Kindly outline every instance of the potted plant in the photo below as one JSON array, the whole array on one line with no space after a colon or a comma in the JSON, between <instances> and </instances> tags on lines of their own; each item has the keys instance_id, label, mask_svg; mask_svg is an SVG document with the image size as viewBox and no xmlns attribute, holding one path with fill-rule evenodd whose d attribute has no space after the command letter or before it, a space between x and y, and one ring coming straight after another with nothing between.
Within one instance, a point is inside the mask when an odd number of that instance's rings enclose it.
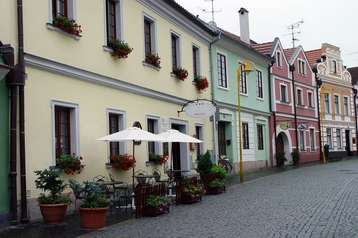
<instances>
[{"instance_id":1,"label":"potted plant","mask_svg":"<svg viewBox=\"0 0 358 238\"><path fill-rule=\"evenodd\" d=\"M182 203L186 204L190 204L196 202L201 201L203 196L206 194L206 190L204 188L201 184L197 185L194 184L187 180L181 195Z\"/></svg>"},{"instance_id":2,"label":"potted plant","mask_svg":"<svg viewBox=\"0 0 358 238\"><path fill-rule=\"evenodd\" d=\"M275 155L276 160L277 164L278 167L282 167L284 165L285 161L287 161L285 154L287 152L283 151L277 151Z\"/></svg>"},{"instance_id":3,"label":"potted plant","mask_svg":"<svg viewBox=\"0 0 358 238\"><path fill-rule=\"evenodd\" d=\"M46 169L44 170L40 170L34 171L37 177L35 181L36 188L43 191L37 199L42 215L46 224L58 224L62 222L66 213L67 206L74 201L70 198L70 194L65 195L61 193L66 189L67 185L64 181L60 179L60 171L53 169ZM46 192L50 192L47 195Z\"/></svg>"},{"instance_id":4,"label":"potted plant","mask_svg":"<svg viewBox=\"0 0 358 238\"><path fill-rule=\"evenodd\" d=\"M89 228L93 229L105 227L106 215L111 203L112 204L117 200L113 197L107 198L105 193L100 183L84 181L82 185L75 180L71 180L70 184L70 188L80 194L82 194L82 201L81 205L77 207L80 213L81 224L82 228Z\"/></svg>"},{"instance_id":5,"label":"potted plant","mask_svg":"<svg viewBox=\"0 0 358 238\"><path fill-rule=\"evenodd\" d=\"M200 75L196 75L194 79L194 81L196 88L200 91L198 92L202 92L206 90L209 86L209 82L206 77Z\"/></svg>"},{"instance_id":6,"label":"potted plant","mask_svg":"<svg viewBox=\"0 0 358 238\"><path fill-rule=\"evenodd\" d=\"M156 67L160 68L161 61L160 61L161 59L158 54L154 55L156 54L149 52L146 54L145 60L146 62L155 66Z\"/></svg>"},{"instance_id":7,"label":"potted plant","mask_svg":"<svg viewBox=\"0 0 358 238\"><path fill-rule=\"evenodd\" d=\"M168 156L159 155L151 153L149 155L149 161L151 161L157 164L161 165L166 163L168 159Z\"/></svg>"},{"instance_id":8,"label":"potted plant","mask_svg":"<svg viewBox=\"0 0 358 238\"><path fill-rule=\"evenodd\" d=\"M298 150L296 149L294 149L291 153L291 159L292 157L293 164L299 164L300 156L300 154Z\"/></svg>"},{"instance_id":9,"label":"potted plant","mask_svg":"<svg viewBox=\"0 0 358 238\"><path fill-rule=\"evenodd\" d=\"M224 179L220 179L216 178L216 179L210 182L209 185L209 194L219 194L225 191L226 184L226 180Z\"/></svg>"},{"instance_id":10,"label":"potted plant","mask_svg":"<svg viewBox=\"0 0 358 238\"><path fill-rule=\"evenodd\" d=\"M56 159L56 166L58 166L59 167L61 172L65 172L67 174L72 174L72 175L76 174L80 174L82 170L84 167L85 166L81 164L81 162L83 159L83 157L81 156L76 156L74 152L72 155L63 155Z\"/></svg>"},{"instance_id":11,"label":"potted plant","mask_svg":"<svg viewBox=\"0 0 358 238\"><path fill-rule=\"evenodd\" d=\"M81 25L78 25L74 19L71 19L64 16L59 16L55 18L54 18L52 22L53 26L58 28L72 35L74 35L79 36L81 32L82 34Z\"/></svg>"},{"instance_id":12,"label":"potted plant","mask_svg":"<svg viewBox=\"0 0 358 238\"><path fill-rule=\"evenodd\" d=\"M110 39L108 42L108 46L112 48L114 52L110 52L110 55L113 57L124 58L128 58L128 56L134 49L129 46L127 42L126 44L123 40L115 39Z\"/></svg>"},{"instance_id":13,"label":"potted plant","mask_svg":"<svg viewBox=\"0 0 358 238\"><path fill-rule=\"evenodd\" d=\"M208 150L204 154L200 155L198 163L197 171L200 175L200 176L202 180L205 176L207 174L211 173L211 169L213 165L212 161L211 160L211 156Z\"/></svg>"},{"instance_id":14,"label":"potted plant","mask_svg":"<svg viewBox=\"0 0 358 238\"><path fill-rule=\"evenodd\" d=\"M143 207L143 215L146 216L155 216L161 214L162 214L167 211L168 213L169 211L169 205L171 204L171 200L167 198L161 196L157 196L151 195L146 199L145 205Z\"/></svg>"},{"instance_id":15,"label":"potted plant","mask_svg":"<svg viewBox=\"0 0 358 238\"><path fill-rule=\"evenodd\" d=\"M115 154L111 156L110 157L110 161L114 167L116 167L127 171L135 167L136 163L136 160L132 155L128 154L121 155L119 154Z\"/></svg>"},{"instance_id":16,"label":"potted plant","mask_svg":"<svg viewBox=\"0 0 358 238\"><path fill-rule=\"evenodd\" d=\"M179 79L183 81L188 77L188 71L186 69L179 67L178 67L175 65L173 65L173 67L172 71L176 76Z\"/></svg>"}]
</instances>

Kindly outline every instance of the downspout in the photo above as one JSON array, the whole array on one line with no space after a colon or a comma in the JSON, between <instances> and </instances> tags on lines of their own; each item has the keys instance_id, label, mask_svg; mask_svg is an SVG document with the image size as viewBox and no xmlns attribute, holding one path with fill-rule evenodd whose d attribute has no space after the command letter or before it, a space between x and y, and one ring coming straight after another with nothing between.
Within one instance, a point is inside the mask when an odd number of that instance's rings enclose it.
<instances>
[{"instance_id":1,"label":"downspout","mask_svg":"<svg viewBox=\"0 0 358 238\"><path fill-rule=\"evenodd\" d=\"M274 118L273 123L275 144L275 154L277 151L276 134L277 134L276 125L276 114L274 110L273 112L272 105L272 99L271 76L271 68L275 62L276 61L273 61L269 64L268 69L268 76L269 94L269 109L271 113L272 113ZM268 163L266 159L266 167L268 167ZM270 159L271 157L271 152L270 154ZM272 161L273 163L273 158Z\"/></svg>"},{"instance_id":2,"label":"downspout","mask_svg":"<svg viewBox=\"0 0 358 238\"><path fill-rule=\"evenodd\" d=\"M296 149L298 152L298 145L299 141L298 138L297 121L296 104L296 97L295 84L294 75L295 67L294 65L290 65L290 70L292 73L292 80L293 94L293 98L294 104L293 102L294 108L294 118L295 128L296 144Z\"/></svg>"},{"instance_id":3,"label":"downspout","mask_svg":"<svg viewBox=\"0 0 358 238\"><path fill-rule=\"evenodd\" d=\"M214 84L213 62L212 49L212 45L219 41L221 38L221 31L219 31L219 33L214 41L211 42L209 48L210 65L211 73L211 87L212 97L214 101L216 97L215 94L215 90L213 86ZM217 120L216 115L220 115L219 111L213 114L213 129L214 147L214 156L215 162L217 165L218 161L218 148L217 129ZM218 110L217 106L216 109L217 110Z\"/></svg>"},{"instance_id":4,"label":"downspout","mask_svg":"<svg viewBox=\"0 0 358 238\"><path fill-rule=\"evenodd\" d=\"M22 4L23 6L22 0L18 0L18 5L17 9L18 13L18 27L19 61L21 73L20 78L21 76L21 82L19 85L19 119L20 127L19 125L20 133L19 137L20 139L20 150L19 148L20 156L20 170L21 176L20 180L21 188L21 223L28 223L29 220L27 215L26 178L26 170L25 147L25 97L24 89L25 83L25 74L24 51L24 46L23 15L23 9Z\"/></svg>"},{"instance_id":5,"label":"downspout","mask_svg":"<svg viewBox=\"0 0 358 238\"><path fill-rule=\"evenodd\" d=\"M320 153L320 160L323 159L323 150L322 145L321 132L322 134L321 127L321 118L320 116L322 108L320 110L319 105L320 105L319 98L319 89L321 85L322 84L317 83L316 92L316 97L318 112L318 121L319 133L319 137ZM315 75L316 81L322 83L318 78L317 75Z\"/></svg>"}]
</instances>

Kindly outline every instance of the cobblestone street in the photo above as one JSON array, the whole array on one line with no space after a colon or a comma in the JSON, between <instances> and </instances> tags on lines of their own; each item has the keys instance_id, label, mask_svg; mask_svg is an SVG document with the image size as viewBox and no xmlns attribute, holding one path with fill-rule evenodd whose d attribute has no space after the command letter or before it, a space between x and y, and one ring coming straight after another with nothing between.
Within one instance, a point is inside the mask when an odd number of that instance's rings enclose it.
<instances>
[{"instance_id":1,"label":"cobblestone street","mask_svg":"<svg viewBox=\"0 0 358 238\"><path fill-rule=\"evenodd\" d=\"M350 160L310 166L275 174L229 187L226 193L219 195L205 196L202 202L190 205L172 206L170 213L158 216L126 221L103 230L87 234L82 237L251 237L358 237L358 216L357 209L358 187L358 160Z\"/></svg>"}]
</instances>

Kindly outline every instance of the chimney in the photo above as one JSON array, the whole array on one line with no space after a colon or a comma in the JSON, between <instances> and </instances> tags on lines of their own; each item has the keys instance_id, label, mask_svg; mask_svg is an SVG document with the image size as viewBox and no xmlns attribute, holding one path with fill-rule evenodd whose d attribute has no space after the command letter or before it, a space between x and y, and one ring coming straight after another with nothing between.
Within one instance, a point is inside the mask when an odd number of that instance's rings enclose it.
<instances>
[{"instance_id":1,"label":"chimney","mask_svg":"<svg viewBox=\"0 0 358 238\"><path fill-rule=\"evenodd\" d=\"M248 12L245 8L241 8L239 11L240 29L240 37L241 41L245 42L246 44L250 44L250 40L249 25L249 21Z\"/></svg>"}]
</instances>

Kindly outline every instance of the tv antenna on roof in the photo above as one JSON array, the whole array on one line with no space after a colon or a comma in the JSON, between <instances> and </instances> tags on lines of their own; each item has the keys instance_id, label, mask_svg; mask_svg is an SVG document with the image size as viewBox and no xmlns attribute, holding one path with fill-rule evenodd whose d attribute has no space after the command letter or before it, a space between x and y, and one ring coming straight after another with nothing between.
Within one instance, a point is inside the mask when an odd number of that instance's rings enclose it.
<instances>
[{"instance_id":1,"label":"tv antenna on roof","mask_svg":"<svg viewBox=\"0 0 358 238\"><path fill-rule=\"evenodd\" d=\"M215 23L214 18L214 13L216 12L220 12L223 10L221 9L217 11L214 10L214 0L204 0L207 2L211 1L211 9L210 11L205 9L199 8L206 13L210 13L211 11L212 17L212 22Z\"/></svg>"},{"instance_id":2,"label":"tv antenna on roof","mask_svg":"<svg viewBox=\"0 0 358 238\"><path fill-rule=\"evenodd\" d=\"M294 32L294 29L299 27L301 23L302 25L304 21L302 19L301 21L294 23L288 26L287 29L291 30L292 39L293 47L294 49L295 47L295 41L299 41L299 39L295 38L295 34L299 34L302 32Z\"/></svg>"}]
</instances>

